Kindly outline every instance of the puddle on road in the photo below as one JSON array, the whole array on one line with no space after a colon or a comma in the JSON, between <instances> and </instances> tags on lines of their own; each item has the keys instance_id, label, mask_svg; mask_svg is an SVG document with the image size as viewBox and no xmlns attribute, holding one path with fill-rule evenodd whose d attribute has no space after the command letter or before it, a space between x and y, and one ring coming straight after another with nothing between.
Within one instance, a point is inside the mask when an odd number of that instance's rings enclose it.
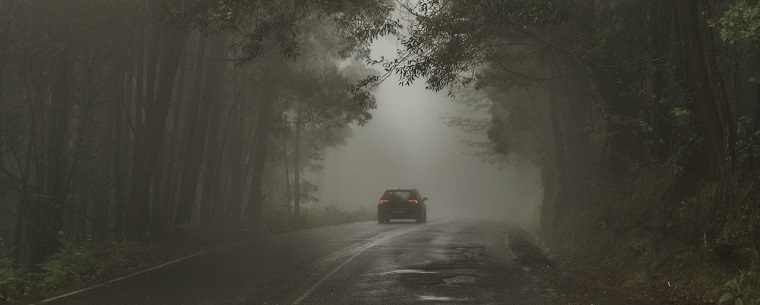
<instances>
[{"instance_id":1,"label":"puddle on road","mask_svg":"<svg viewBox=\"0 0 760 305\"><path fill-rule=\"evenodd\" d=\"M397 269L399 270L395 270L387 272L381 273L381 275L390 275L403 274L401 275L408 274L435 274L439 272L421 270L415 269Z\"/></svg>"},{"instance_id":2,"label":"puddle on road","mask_svg":"<svg viewBox=\"0 0 760 305\"><path fill-rule=\"evenodd\" d=\"M464 298L455 298L449 297L439 296L421 295L423 296L418 296L418 299L422 301L428 301L449 302L456 302L467 301L470 299Z\"/></svg>"},{"instance_id":3,"label":"puddle on road","mask_svg":"<svg viewBox=\"0 0 760 305\"><path fill-rule=\"evenodd\" d=\"M476 280L477 279L473 276L457 276L453 277L444 279L443 280L446 284L447 285L455 285L470 284L474 284Z\"/></svg>"}]
</instances>

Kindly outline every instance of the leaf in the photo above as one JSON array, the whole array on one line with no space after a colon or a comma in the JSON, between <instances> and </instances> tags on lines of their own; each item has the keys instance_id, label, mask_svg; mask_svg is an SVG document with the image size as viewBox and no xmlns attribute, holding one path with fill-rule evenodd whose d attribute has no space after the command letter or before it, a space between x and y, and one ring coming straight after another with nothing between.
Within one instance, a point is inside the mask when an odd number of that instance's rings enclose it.
<instances>
[{"instance_id":1,"label":"leaf","mask_svg":"<svg viewBox=\"0 0 760 305\"><path fill-rule=\"evenodd\" d=\"M723 285L728 288L733 288L737 286L737 279L735 278L731 280L730 280Z\"/></svg>"},{"instance_id":2,"label":"leaf","mask_svg":"<svg viewBox=\"0 0 760 305\"><path fill-rule=\"evenodd\" d=\"M720 298L718 302L719 304L723 304L728 302L734 299L734 297L732 293L724 293Z\"/></svg>"}]
</instances>

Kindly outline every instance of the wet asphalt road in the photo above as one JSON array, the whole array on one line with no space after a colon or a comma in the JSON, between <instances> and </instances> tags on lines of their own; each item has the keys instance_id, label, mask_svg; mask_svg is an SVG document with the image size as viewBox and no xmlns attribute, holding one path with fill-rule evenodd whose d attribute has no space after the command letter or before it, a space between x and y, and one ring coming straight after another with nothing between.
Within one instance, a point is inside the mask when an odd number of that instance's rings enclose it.
<instances>
[{"instance_id":1,"label":"wet asphalt road","mask_svg":"<svg viewBox=\"0 0 760 305\"><path fill-rule=\"evenodd\" d=\"M121 282L49 303L59 305L135 305L314 304L500 304L520 305L559 304L556 281L546 278L548 273L534 271L544 263L540 260L520 258L511 245L509 234L514 230L503 224L468 221L452 221L438 220L427 224L397 223L383 225L367 222L320 228L273 236L267 240L205 255Z\"/></svg>"}]
</instances>

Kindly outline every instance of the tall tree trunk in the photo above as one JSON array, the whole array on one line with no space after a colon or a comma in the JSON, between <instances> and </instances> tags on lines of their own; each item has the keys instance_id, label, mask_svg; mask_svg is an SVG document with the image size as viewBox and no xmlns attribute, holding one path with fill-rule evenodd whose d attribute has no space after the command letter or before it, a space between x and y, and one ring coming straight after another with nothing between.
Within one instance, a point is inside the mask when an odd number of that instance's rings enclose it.
<instances>
[{"instance_id":1,"label":"tall tree trunk","mask_svg":"<svg viewBox=\"0 0 760 305\"><path fill-rule=\"evenodd\" d=\"M67 146L72 114L73 100L71 89L71 61L68 50L64 50L59 58L58 77L53 89L49 117L47 138L48 142L46 166L47 171L44 186L44 193L47 198L41 200L38 211L41 220L39 233L37 237L40 247L33 259L34 262L41 262L44 258L57 250L59 243L58 233L62 230L65 205L68 190L67 180L69 169L68 151Z\"/></svg>"},{"instance_id":2,"label":"tall tree trunk","mask_svg":"<svg viewBox=\"0 0 760 305\"><path fill-rule=\"evenodd\" d=\"M283 141L283 160L284 176L285 182L284 180L286 203L289 217L295 217L293 206L292 208L292 202L293 194L290 175L290 163L288 154L289 152L288 145L287 141Z\"/></svg>"},{"instance_id":3,"label":"tall tree trunk","mask_svg":"<svg viewBox=\"0 0 760 305\"><path fill-rule=\"evenodd\" d=\"M561 237L560 218L562 214L560 203L563 199L565 184L566 138L560 115L561 108L557 101L556 92L561 91L552 87L555 85L552 81L547 84L547 98L548 106L547 129L548 133L546 146L552 148L551 152L547 152L547 159L544 163L541 173L544 187L544 197L541 209L541 226L542 234L552 242L560 242ZM546 75L558 75L564 72L559 69L560 62L557 59L558 54L550 53L544 60Z\"/></svg>"},{"instance_id":4,"label":"tall tree trunk","mask_svg":"<svg viewBox=\"0 0 760 305\"><path fill-rule=\"evenodd\" d=\"M241 217L240 213L243 199L243 185L246 174L243 164L244 142L243 134L244 122L241 104L241 92L236 92L235 103L233 106L233 120L231 139L229 149L229 170L228 174L229 184L227 195L225 214L224 220L227 227L229 229L238 227Z\"/></svg>"},{"instance_id":5,"label":"tall tree trunk","mask_svg":"<svg viewBox=\"0 0 760 305\"><path fill-rule=\"evenodd\" d=\"M294 180L293 184L294 216L298 222L301 216L301 199L302 195L301 184L301 160L302 156L301 145L301 137L303 126L303 117L301 102L297 100L296 108L295 136L294 151Z\"/></svg>"},{"instance_id":6,"label":"tall tree trunk","mask_svg":"<svg viewBox=\"0 0 760 305\"><path fill-rule=\"evenodd\" d=\"M196 199L198 180L199 180L204 151L204 135L206 134L208 102L205 99L205 87L204 89L206 70L205 58L206 42L206 37L202 35L199 37L197 58L195 66L195 79L192 87L195 91L195 100L188 105L185 120L185 126L186 132L184 136L185 141L184 156L182 168L182 174L177 206L177 216L176 223L190 223Z\"/></svg>"},{"instance_id":7,"label":"tall tree trunk","mask_svg":"<svg viewBox=\"0 0 760 305\"><path fill-rule=\"evenodd\" d=\"M755 89L754 115L754 128L756 131L760 130L760 52L756 51L754 55L755 59L754 70L754 75L751 75L756 78ZM752 155L754 156L756 152L753 152Z\"/></svg>"},{"instance_id":8,"label":"tall tree trunk","mask_svg":"<svg viewBox=\"0 0 760 305\"><path fill-rule=\"evenodd\" d=\"M178 185L177 181L180 174L177 169L177 164L181 157L180 151L183 143L181 124L184 107L188 104L185 100L186 92L187 74L187 63L191 60L189 56L183 56L177 79L177 88L173 111L171 115L171 132L168 138L167 150L166 157L164 178L162 190L158 195L156 204L157 208L154 214L153 231L161 234L168 231L174 225L175 207L174 203Z\"/></svg>"},{"instance_id":9,"label":"tall tree trunk","mask_svg":"<svg viewBox=\"0 0 760 305\"><path fill-rule=\"evenodd\" d=\"M140 69L135 67L131 72L125 72L123 85L120 102L115 105L112 110L112 115L115 127L111 144L114 145L112 153L111 175L113 178L113 196L114 200L113 207L113 238L120 240L126 238L126 221L127 191L126 182L130 180L129 165L130 147L128 122L130 115L130 109L136 97L138 82L136 72Z\"/></svg>"},{"instance_id":10,"label":"tall tree trunk","mask_svg":"<svg viewBox=\"0 0 760 305\"><path fill-rule=\"evenodd\" d=\"M13 26L13 14L16 6L15 1L0 1L0 18L8 18L4 23L0 24L0 105L3 102L5 90L4 86L5 68L8 62L9 53L11 42L11 33Z\"/></svg>"},{"instance_id":11,"label":"tall tree trunk","mask_svg":"<svg viewBox=\"0 0 760 305\"><path fill-rule=\"evenodd\" d=\"M110 196L111 206L107 207L106 213L100 221L104 221L103 238L108 238L107 232L111 232L115 238L121 238L118 233L118 229L120 222L123 203L123 185L124 174L122 170L122 163L123 161L122 152L125 148L123 137L123 106L128 103L128 90L130 90L130 75L126 72L121 72L127 70L129 66L128 58L124 58L123 69L119 69L119 77L115 87L116 97L109 109L108 118L108 124L109 128L108 137L103 143L108 143L109 165L109 177L111 178L112 186L110 190ZM111 221L116 229L112 232L108 227Z\"/></svg>"},{"instance_id":12,"label":"tall tree trunk","mask_svg":"<svg viewBox=\"0 0 760 305\"><path fill-rule=\"evenodd\" d=\"M207 149L205 160L204 183L203 199L200 204L200 221L203 226L210 226L214 217L215 207L218 207L220 180L218 177L224 145L223 139L219 138L220 120L224 109L222 101L223 96L222 86L223 86L225 62L220 60L224 55L224 40L219 36L211 38L208 75L206 89L207 94L206 99L206 111L201 115L208 115L207 131L198 135L205 135L205 142Z\"/></svg>"},{"instance_id":13,"label":"tall tree trunk","mask_svg":"<svg viewBox=\"0 0 760 305\"><path fill-rule=\"evenodd\" d=\"M145 110L146 122L143 128L139 128L134 155L132 185L130 193L130 205L127 211L127 219L130 227L128 238L132 240L140 240L148 237L148 226L149 198L150 184L155 173L159 154L163 146L166 120L172 94L174 90L172 85L176 76L180 59L183 52L187 29L168 27L165 31L162 48L159 73L156 79L156 93ZM148 67L154 69L157 67Z\"/></svg>"},{"instance_id":14,"label":"tall tree trunk","mask_svg":"<svg viewBox=\"0 0 760 305\"><path fill-rule=\"evenodd\" d=\"M544 199L542 205L542 213L541 220L543 233L548 235L549 238L562 238L558 236L561 231L560 224L560 218L562 214L560 202L564 198L562 197L565 180L564 171L565 162L564 135L559 116L559 111L554 94L550 92L549 103L549 120L552 143L549 145L555 149L550 153L549 162L543 166L546 168L542 170L542 181L545 186Z\"/></svg>"},{"instance_id":15,"label":"tall tree trunk","mask_svg":"<svg viewBox=\"0 0 760 305\"><path fill-rule=\"evenodd\" d=\"M705 172L704 178L709 181L718 181L718 193L709 210L711 215L704 215L700 221L714 223L714 225L705 227L703 232L710 238L714 238L719 224L715 223L721 206L733 202L734 185L732 185L735 157L736 122L734 108L727 98L715 55L712 48L713 40L713 34L707 24L705 14L708 10L705 1L683 0L678 0L674 10L675 18L679 25L682 42L681 47L686 64L685 71L686 87L693 106L695 117L694 124L698 127L699 133L705 138L700 148L704 157L700 163L691 165L703 168Z\"/></svg>"},{"instance_id":16,"label":"tall tree trunk","mask_svg":"<svg viewBox=\"0 0 760 305\"><path fill-rule=\"evenodd\" d=\"M256 232L263 229L261 215L262 217L262 206L264 202L262 184L264 176L264 169L268 158L273 110L275 102L275 94L267 89L267 94L263 95L260 106L258 110L257 122L254 134L254 142L252 158L252 174L250 182L250 193L246 210L249 226L252 231Z\"/></svg>"},{"instance_id":17,"label":"tall tree trunk","mask_svg":"<svg viewBox=\"0 0 760 305\"><path fill-rule=\"evenodd\" d=\"M38 216L39 200L32 198L33 185L42 186L43 173L38 151L43 147L41 138L44 128L44 102L41 98L33 96L26 110L30 115L30 122L27 130L23 164L18 163L20 173L19 190L20 196L16 210L17 214L15 237L15 245L14 254L19 265L26 269L36 266L35 258L39 241L37 237L41 222ZM31 92L37 92L34 84L29 84L27 90ZM30 76L25 73L25 77Z\"/></svg>"},{"instance_id":18,"label":"tall tree trunk","mask_svg":"<svg viewBox=\"0 0 760 305\"><path fill-rule=\"evenodd\" d=\"M730 168L732 130L735 125L732 108L720 84L721 80L714 55L710 51L708 45L712 43L712 37L705 21L701 16L704 8L699 4L703 1L679 0L675 8L675 16L679 23L682 40L681 46L686 62L685 76L688 93L693 102L693 108L697 119L696 123L705 140L707 173L710 178L721 178L724 171Z\"/></svg>"}]
</instances>

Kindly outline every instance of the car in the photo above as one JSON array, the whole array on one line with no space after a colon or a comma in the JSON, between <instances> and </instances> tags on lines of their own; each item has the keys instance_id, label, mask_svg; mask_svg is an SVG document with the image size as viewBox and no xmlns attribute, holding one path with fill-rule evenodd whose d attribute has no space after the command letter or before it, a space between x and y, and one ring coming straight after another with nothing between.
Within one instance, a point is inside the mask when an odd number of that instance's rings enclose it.
<instances>
[{"instance_id":1,"label":"car","mask_svg":"<svg viewBox=\"0 0 760 305\"><path fill-rule=\"evenodd\" d=\"M388 189L383 194L378 201L377 216L377 221L381 224L388 223L393 219L414 219L419 223L423 223L427 221L427 197L423 197L417 189Z\"/></svg>"}]
</instances>

